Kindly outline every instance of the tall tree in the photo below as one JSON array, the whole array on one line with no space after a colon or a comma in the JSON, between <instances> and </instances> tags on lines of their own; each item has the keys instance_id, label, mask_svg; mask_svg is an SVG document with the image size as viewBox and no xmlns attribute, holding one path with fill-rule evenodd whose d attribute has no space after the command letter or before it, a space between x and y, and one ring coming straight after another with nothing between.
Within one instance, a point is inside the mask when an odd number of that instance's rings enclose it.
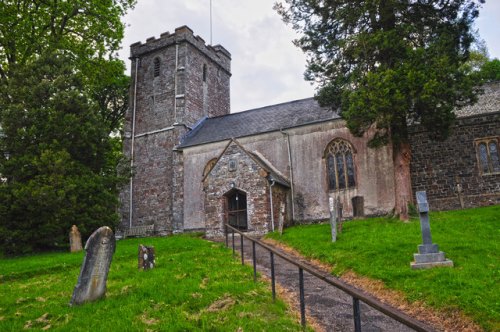
<instances>
[{"instance_id":1,"label":"tall tree","mask_svg":"<svg viewBox=\"0 0 500 332\"><path fill-rule=\"evenodd\" d=\"M120 20L122 15L135 4L135 0L4 0L0 4L0 245L4 252L11 253L50 249L67 245L67 232L72 224L77 224L85 237L99 225L113 225L117 222L118 186L122 179L115 172L121 157L120 140L110 135L120 129L122 117L126 107L129 80L124 73L124 64L116 58L116 51L123 36L124 25Z\"/></svg>"},{"instance_id":2,"label":"tall tree","mask_svg":"<svg viewBox=\"0 0 500 332\"><path fill-rule=\"evenodd\" d=\"M453 110L475 102L477 91L472 78L464 65L468 61L470 48L475 38L471 28L483 0L292 0L284 0L275 4L275 8L285 21L302 35L294 42L309 56L305 78L318 84L317 97L320 103L339 111L353 134L358 136L369 135L371 147L391 143L393 147L393 158L395 174L395 210L402 220L408 218L407 204L412 201L409 165L411 154L408 138L408 125L418 122L440 139L447 137L454 118Z\"/></svg>"}]
</instances>

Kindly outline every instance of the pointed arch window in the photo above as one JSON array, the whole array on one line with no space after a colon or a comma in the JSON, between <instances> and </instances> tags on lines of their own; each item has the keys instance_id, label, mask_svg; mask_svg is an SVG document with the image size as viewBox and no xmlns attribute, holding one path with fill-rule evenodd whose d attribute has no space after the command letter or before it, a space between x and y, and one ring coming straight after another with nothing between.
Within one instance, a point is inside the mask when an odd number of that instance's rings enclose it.
<instances>
[{"instance_id":1,"label":"pointed arch window","mask_svg":"<svg viewBox=\"0 0 500 332\"><path fill-rule=\"evenodd\" d=\"M154 77L159 77L160 75L160 60L159 58L155 58L154 61Z\"/></svg>"},{"instance_id":2,"label":"pointed arch window","mask_svg":"<svg viewBox=\"0 0 500 332\"><path fill-rule=\"evenodd\" d=\"M491 138L487 138L481 139L476 140L476 148L480 171L482 175L493 174L500 173L500 164L498 146L498 139L495 137Z\"/></svg>"},{"instance_id":3,"label":"pointed arch window","mask_svg":"<svg viewBox=\"0 0 500 332\"><path fill-rule=\"evenodd\" d=\"M326 166L329 190L340 190L355 187L356 183L355 175L355 171L352 146L346 141L339 139L334 139L327 147L325 151Z\"/></svg>"}]
</instances>

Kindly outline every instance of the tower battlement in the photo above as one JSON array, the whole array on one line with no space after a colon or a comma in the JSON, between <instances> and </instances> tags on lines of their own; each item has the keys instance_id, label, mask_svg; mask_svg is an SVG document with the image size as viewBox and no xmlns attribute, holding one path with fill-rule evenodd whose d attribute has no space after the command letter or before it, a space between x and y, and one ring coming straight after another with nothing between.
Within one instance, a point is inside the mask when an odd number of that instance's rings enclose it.
<instances>
[{"instance_id":1,"label":"tower battlement","mask_svg":"<svg viewBox=\"0 0 500 332\"><path fill-rule=\"evenodd\" d=\"M199 36L194 34L192 30L187 26L182 26L177 28L176 28L174 33L166 32L162 33L159 38L151 37L147 39L145 43L137 42L130 45L130 58L137 58L170 46L186 42L190 44L220 66L221 68L230 73L231 54L222 45L214 45L214 46L206 44L205 40Z\"/></svg>"}]
</instances>

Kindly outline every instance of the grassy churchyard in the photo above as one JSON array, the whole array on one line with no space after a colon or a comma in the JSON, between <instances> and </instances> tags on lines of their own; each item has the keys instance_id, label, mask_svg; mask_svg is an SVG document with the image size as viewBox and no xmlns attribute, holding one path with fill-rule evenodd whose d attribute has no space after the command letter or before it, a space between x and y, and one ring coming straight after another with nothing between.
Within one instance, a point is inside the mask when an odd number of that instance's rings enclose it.
<instances>
[{"instance_id":1,"label":"grassy churchyard","mask_svg":"<svg viewBox=\"0 0 500 332\"><path fill-rule=\"evenodd\" d=\"M382 281L388 288L402 292L410 302L420 301L432 307L447 310L460 310L488 331L500 331L500 206L455 211L430 213L430 221L433 240L454 264L454 268L436 268L429 270L410 270L410 262L417 251L417 245L422 243L419 219L413 217L410 223L403 223L398 220L386 218L377 218L343 223L343 231L338 235L336 243L331 243L330 224L322 224L293 227L285 230L282 236L276 233L268 235L271 238L280 241L297 250L306 257L316 259L333 267L332 273L339 276L351 270L357 274Z\"/></svg>"},{"instance_id":2,"label":"grassy churchyard","mask_svg":"<svg viewBox=\"0 0 500 332\"><path fill-rule=\"evenodd\" d=\"M81 267L83 253L52 253L0 260L0 331L17 331L25 329L83 331L139 330L296 331L301 330L297 319L282 301L272 302L269 286L263 282L253 283L251 268L240 264L222 244L208 242L194 235L183 235L164 238L132 239L118 241L108 278L108 289L106 299L76 307L68 306ZM332 273L340 276L352 271L359 275L382 281L387 288L399 291L411 302L418 301L434 308L453 311L460 310L488 331L500 331L500 255L500 206L447 212L435 212L430 214L433 239L454 263L455 268L437 268L429 270L411 270L409 264L421 241L419 218L413 218L408 224L387 217L345 222L336 243L331 243L329 224L299 226L286 229L281 238L277 232L268 236L294 248L307 257L319 260L333 266ZM150 271L137 271L137 252L139 244L155 246L158 266Z\"/></svg>"},{"instance_id":3,"label":"grassy churchyard","mask_svg":"<svg viewBox=\"0 0 500 332\"><path fill-rule=\"evenodd\" d=\"M280 301L273 303L269 286L262 282L253 283L251 268L232 258L231 251L224 248L222 244L212 243L191 234L164 238L132 239L118 241L108 278L106 299L73 307L68 306L83 261L83 253L55 253L0 260L0 331L20 331L24 329L78 331L189 331L193 330L224 331L301 331L298 320L288 310L286 305ZM157 268L147 271L138 271L137 266L138 244L154 245L157 257Z\"/></svg>"}]
</instances>

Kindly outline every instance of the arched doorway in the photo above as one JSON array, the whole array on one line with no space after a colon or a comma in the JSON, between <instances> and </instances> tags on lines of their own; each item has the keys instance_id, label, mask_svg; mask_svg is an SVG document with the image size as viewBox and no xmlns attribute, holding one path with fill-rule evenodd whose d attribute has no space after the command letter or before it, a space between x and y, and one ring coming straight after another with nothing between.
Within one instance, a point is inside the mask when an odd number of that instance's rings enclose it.
<instances>
[{"instance_id":1,"label":"arched doorway","mask_svg":"<svg viewBox=\"0 0 500 332\"><path fill-rule=\"evenodd\" d=\"M229 225L241 230L248 230L247 217L247 198L245 193L236 189L234 189L225 194L227 202L226 207L226 211L227 221Z\"/></svg>"}]
</instances>

